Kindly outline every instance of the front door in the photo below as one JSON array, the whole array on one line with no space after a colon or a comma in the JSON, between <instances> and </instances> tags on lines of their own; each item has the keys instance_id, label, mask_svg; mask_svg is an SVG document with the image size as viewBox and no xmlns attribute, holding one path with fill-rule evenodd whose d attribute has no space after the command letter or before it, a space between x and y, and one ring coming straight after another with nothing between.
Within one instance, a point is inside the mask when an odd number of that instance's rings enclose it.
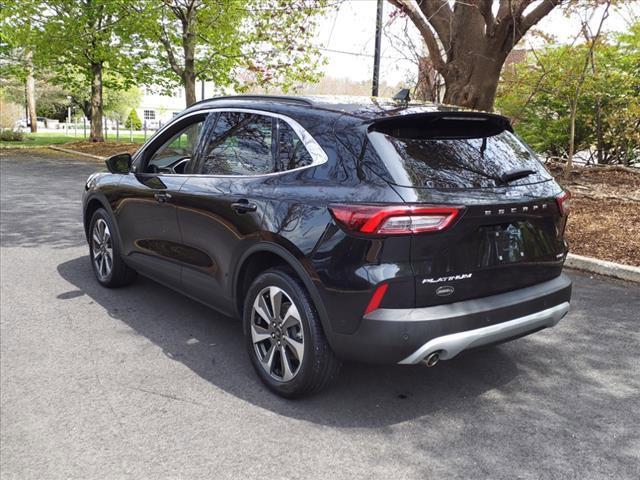
<instances>
[{"instance_id":1,"label":"front door","mask_svg":"<svg viewBox=\"0 0 640 480\"><path fill-rule=\"evenodd\" d=\"M185 254L181 247L182 241L178 225L175 201L182 186L188 178L204 121L207 113L186 118L160 134L136 156L134 172L124 177L119 187L124 197L114 211L119 228L125 261L144 274L175 288L181 288L181 259Z\"/></svg>"}]
</instances>

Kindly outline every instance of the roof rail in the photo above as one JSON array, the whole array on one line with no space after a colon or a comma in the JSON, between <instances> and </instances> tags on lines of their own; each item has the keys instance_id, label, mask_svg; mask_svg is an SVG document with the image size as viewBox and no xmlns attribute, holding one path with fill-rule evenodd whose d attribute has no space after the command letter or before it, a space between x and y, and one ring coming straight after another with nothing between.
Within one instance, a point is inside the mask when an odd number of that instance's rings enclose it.
<instances>
[{"instance_id":1,"label":"roof rail","mask_svg":"<svg viewBox=\"0 0 640 480\"><path fill-rule=\"evenodd\" d=\"M307 99L301 97L266 95L230 95L228 96L219 96L201 100L191 105L192 106L213 101L236 100L254 100L273 101L285 103L294 103L308 106L312 106L313 102Z\"/></svg>"}]
</instances>

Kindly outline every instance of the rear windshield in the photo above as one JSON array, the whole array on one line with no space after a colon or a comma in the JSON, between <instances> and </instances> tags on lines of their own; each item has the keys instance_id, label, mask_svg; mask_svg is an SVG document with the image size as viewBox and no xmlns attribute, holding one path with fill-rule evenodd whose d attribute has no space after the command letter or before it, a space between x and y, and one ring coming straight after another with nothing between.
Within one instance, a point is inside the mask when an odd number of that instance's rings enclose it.
<instances>
[{"instance_id":1,"label":"rear windshield","mask_svg":"<svg viewBox=\"0 0 640 480\"><path fill-rule=\"evenodd\" d=\"M375 128L369 135L373 145L385 164L393 182L400 185L431 188L479 188L509 185L520 185L544 181L550 178L532 151L515 135L503 125L490 121L483 125L478 121L465 121L458 119L449 121L445 120L422 122L418 125Z\"/></svg>"}]
</instances>

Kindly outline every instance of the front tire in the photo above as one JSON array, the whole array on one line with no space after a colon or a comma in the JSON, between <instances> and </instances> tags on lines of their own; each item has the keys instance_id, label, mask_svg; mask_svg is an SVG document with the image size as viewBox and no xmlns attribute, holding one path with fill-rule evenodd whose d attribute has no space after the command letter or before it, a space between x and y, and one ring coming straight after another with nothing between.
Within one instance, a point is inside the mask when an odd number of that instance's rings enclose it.
<instances>
[{"instance_id":1,"label":"front tire","mask_svg":"<svg viewBox=\"0 0 640 480\"><path fill-rule=\"evenodd\" d=\"M116 288L130 284L136 278L136 272L125 264L121 257L121 250L114 223L111 217L105 209L100 208L95 211L92 217L89 228L89 245L91 265L96 278L100 284L108 288Z\"/></svg>"},{"instance_id":2,"label":"front tire","mask_svg":"<svg viewBox=\"0 0 640 480\"><path fill-rule=\"evenodd\" d=\"M243 318L246 346L253 366L261 380L270 390L284 397L293 398L319 391L324 388L337 376L341 364L335 356L327 341L314 305L307 291L298 279L286 270L276 268L265 271L256 278L247 292L243 312Z\"/></svg>"}]
</instances>

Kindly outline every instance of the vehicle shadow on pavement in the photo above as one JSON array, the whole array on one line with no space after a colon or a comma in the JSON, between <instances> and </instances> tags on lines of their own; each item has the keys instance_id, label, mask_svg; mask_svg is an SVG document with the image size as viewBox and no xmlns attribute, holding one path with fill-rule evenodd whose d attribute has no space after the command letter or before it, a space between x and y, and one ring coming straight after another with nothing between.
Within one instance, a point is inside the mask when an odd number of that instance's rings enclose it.
<instances>
[{"instance_id":1,"label":"vehicle shadow on pavement","mask_svg":"<svg viewBox=\"0 0 640 480\"><path fill-rule=\"evenodd\" d=\"M468 407L479 395L507 384L519 373L511 358L498 347L470 352L432 368L420 366L386 366L345 364L337 381L325 391L314 396L294 401L282 399L269 392L254 373L245 349L240 321L222 315L163 286L140 276L133 285L120 289L104 289L94 279L88 258L83 256L58 265L59 274L78 289L59 294L57 301L66 301L85 294L105 309L111 317L120 321L161 348L168 357L185 365L196 374L217 387L241 399L278 414L324 425L367 428L391 425L420 417L441 409L455 410Z\"/></svg>"}]
</instances>

